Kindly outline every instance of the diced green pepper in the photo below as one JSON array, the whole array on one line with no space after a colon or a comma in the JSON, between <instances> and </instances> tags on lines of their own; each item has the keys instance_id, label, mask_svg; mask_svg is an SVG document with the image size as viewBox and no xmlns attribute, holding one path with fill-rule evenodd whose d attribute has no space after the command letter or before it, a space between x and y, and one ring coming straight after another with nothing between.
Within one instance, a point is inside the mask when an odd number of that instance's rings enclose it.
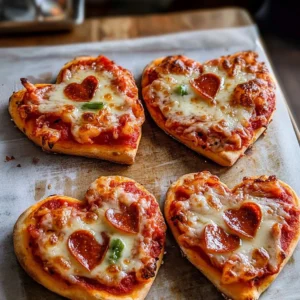
<instances>
[{"instance_id":1,"label":"diced green pepper","mask_svg":"<svg viewBox=\"0 0 300 300\"><path fill-rule=\"evenodd\" d=\"M115 239L111 241L110 249L109 262L112 264L116 264L116 263L120 258L123 250L125 246L123 242L119 239Z\"/></svg>"},{"instance_id":2,"label":"diced green pepper","mask_svg":"<svg viewBox=\"0 0 300 300\"><path fill-rule=\"evenodd\" d=\"M181 85L179 86L178 86L176 90L177 94L182 95L180 96L188 95L187 86L185 85Z\"/></svg>"},{"instance_id":3,"label":"diced green pepper","mask_svg":"<svg viewBox=\"0 0 300 300\"><path fill-rule=\"evenodd\" d=\"M89 110L87 109L95 110L99 110L103 108L104 107L104 103L102 102L92 102L88 103L85 103L80 107L84 110Z\"/></svg>"}]
</instances>

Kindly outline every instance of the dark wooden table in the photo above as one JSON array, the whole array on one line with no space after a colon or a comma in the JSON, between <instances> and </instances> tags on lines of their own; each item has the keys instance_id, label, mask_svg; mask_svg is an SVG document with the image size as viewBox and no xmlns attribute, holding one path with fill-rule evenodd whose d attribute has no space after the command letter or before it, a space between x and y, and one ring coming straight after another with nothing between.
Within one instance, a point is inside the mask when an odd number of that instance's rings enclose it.
<instances>
[{"instance_id":1,"label":"dark wooden table","mask_svg":"<svg viewBox=\"0 0 300 300\"><path fill-rule=\"evenodd\" d=\"M87 19L83 24L79 25L71 32L46 33L30 34L20 34L8 36L0 36L0 46L3 47L50 45L89 42L118 39L131 38L146 36L163 34L190 30L220 28L241 26L251 24L252 20L246 11L238 8L227 8L225 9L216 9L191 11L180 13L172 13L160 15L131 16L121 17L103 17Z\"/></svg>"}]
</instances>

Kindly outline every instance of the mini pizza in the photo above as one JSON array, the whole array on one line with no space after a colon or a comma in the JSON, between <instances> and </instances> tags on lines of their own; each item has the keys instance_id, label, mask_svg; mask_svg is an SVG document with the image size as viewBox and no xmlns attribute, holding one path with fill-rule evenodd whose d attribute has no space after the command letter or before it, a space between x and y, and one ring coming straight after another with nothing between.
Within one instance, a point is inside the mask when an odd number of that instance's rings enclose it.
<instances>
[{"instance_id":1,"label":"mini pizza","mask_svg":"<svg viewBox=\"0 0 300 300\"><path fill-rule=\"evenodd\" d=\"M153 61L145 68L142 79L142 94L147 107L152 117L159 127L168 134L195 151L223 166L230 166L234 164L265 130L271 120L275 107L275 85L264 63L257 61L257 53L249 51L250 52L241 52L209 61L203 64L181 55L164 57Z\"/></svg>"},{"instance_id":2,"label":"mini pizza","mask_svg":"<svg viewBox=\"0 0 300 300\"><path fill-rule=\"evenodd\" d=\"M166 219L179 246L190 262L204 274L227 298L235 300L256 300L278 275L291 256L299 239L300 231L299 223L300 219L299 200L294 191L286 184L272 176L267 176L244 178L242 183L238 185L231 190L215 176L211 175L207 170L203 172L184 175L169 188L165 205L165 213Z\"/></svg>"},{"instance_id":3,"label":"mini pizza","mask_svg":"<svg viewBox=\"0 0 300 300\"><path fill-rule=\"evenodd\" d=\"M144 121L144 113L143 108L138 98L138 91L132 74L127 70L119 66L104 56L97 57L78 57L66 64L59 73L56 84L32 84L24 77L21 81L25 89L16 92L11 96L9 104L9 111L13 120L19 129L25 133L28 138L48 152L52 152L91 157L127 164L133 164L141 136L141 127Z\"/></svg>"},{"instance_id":4,"label":"mini pizza","mask_svg":"<svg viewBox=\"0 0 300 300\"><path fill-rule=\"evenodd\" d=\"M55 195L47 198L35 204L26 210L19 218L14 229L14 250L21 265L32 278L50 290L70 299L128 300L145 298L154 280L161 263L164 251L165 235L166 227L158 204L153 195L133 180L119 176L99 177L89 188L83 201L68 197Z\"/></svg>"}]
</instances>

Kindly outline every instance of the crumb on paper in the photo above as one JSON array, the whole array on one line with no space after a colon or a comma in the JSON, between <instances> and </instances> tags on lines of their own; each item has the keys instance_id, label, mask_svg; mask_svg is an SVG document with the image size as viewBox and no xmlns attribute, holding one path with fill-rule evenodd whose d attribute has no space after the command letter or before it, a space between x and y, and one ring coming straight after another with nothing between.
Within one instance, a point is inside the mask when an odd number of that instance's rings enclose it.
<instances>
[{"instance_id":1,"label":"crumb on paper","mask_svg":"<svg viewBox=\"0 0 300 300\"><path fill-rule=\"evenodd\" d=\"M13 156L6 156L5 161L6 162L8 162L12 160L15 160L15 157Z\"/></svg>"},{"instance_id":2,"label":"crumb on paper","mask_svg":"<svg viewBox=\"0 0 300 300\"><path fill-rule=\"evenodd\" d=\"M33 157L32 162L32 163L36 165L36 163L37 165L40 160L39 158L35 157Z\"/></svg>"},{"instance_id":3,"label":"crumb on paper","mask_svg":"<svg viewBox=\"0 0 300 300\"><path fill-rule=\"evenodd\" d=\"M21 164L18 164L16 167L20 168L21 166Z\"/></svg>"},{"instance_id":4,"label":"crumb on paper","mask_svg":"<svg viewBox=\"0 0 300 300\"><path fill-rule=\"evenodd\" d=\"M48 184L47 188L50 189L51 189L52 185L50 184Z\"/></svg>"}]
</instances>

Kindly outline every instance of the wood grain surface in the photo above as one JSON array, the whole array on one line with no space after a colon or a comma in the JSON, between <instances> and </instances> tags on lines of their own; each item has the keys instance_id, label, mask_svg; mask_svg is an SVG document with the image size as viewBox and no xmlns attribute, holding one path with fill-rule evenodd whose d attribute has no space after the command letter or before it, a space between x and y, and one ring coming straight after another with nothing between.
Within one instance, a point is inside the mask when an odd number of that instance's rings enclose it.
<instances>
[{"instance_id":1,"label":"wood grain surface","mask_svg":"<svg viewBox=\"0 0 300 300\"><path fill-rule=\"evenodd\" d=\"M106 17L87 19L83 24L79 25L71 32L45 33L26 34L2 35L0 38L0 47L7 47L33 46L48 45L53 45L88 42L118 39L131 38L192 30L233 27L248 25L252 23L250 16L245 10L238 8L226 8L222 9L215 9L192 11L159 15L136 16L116 17Z\"/></svg>"}]
</instances>

